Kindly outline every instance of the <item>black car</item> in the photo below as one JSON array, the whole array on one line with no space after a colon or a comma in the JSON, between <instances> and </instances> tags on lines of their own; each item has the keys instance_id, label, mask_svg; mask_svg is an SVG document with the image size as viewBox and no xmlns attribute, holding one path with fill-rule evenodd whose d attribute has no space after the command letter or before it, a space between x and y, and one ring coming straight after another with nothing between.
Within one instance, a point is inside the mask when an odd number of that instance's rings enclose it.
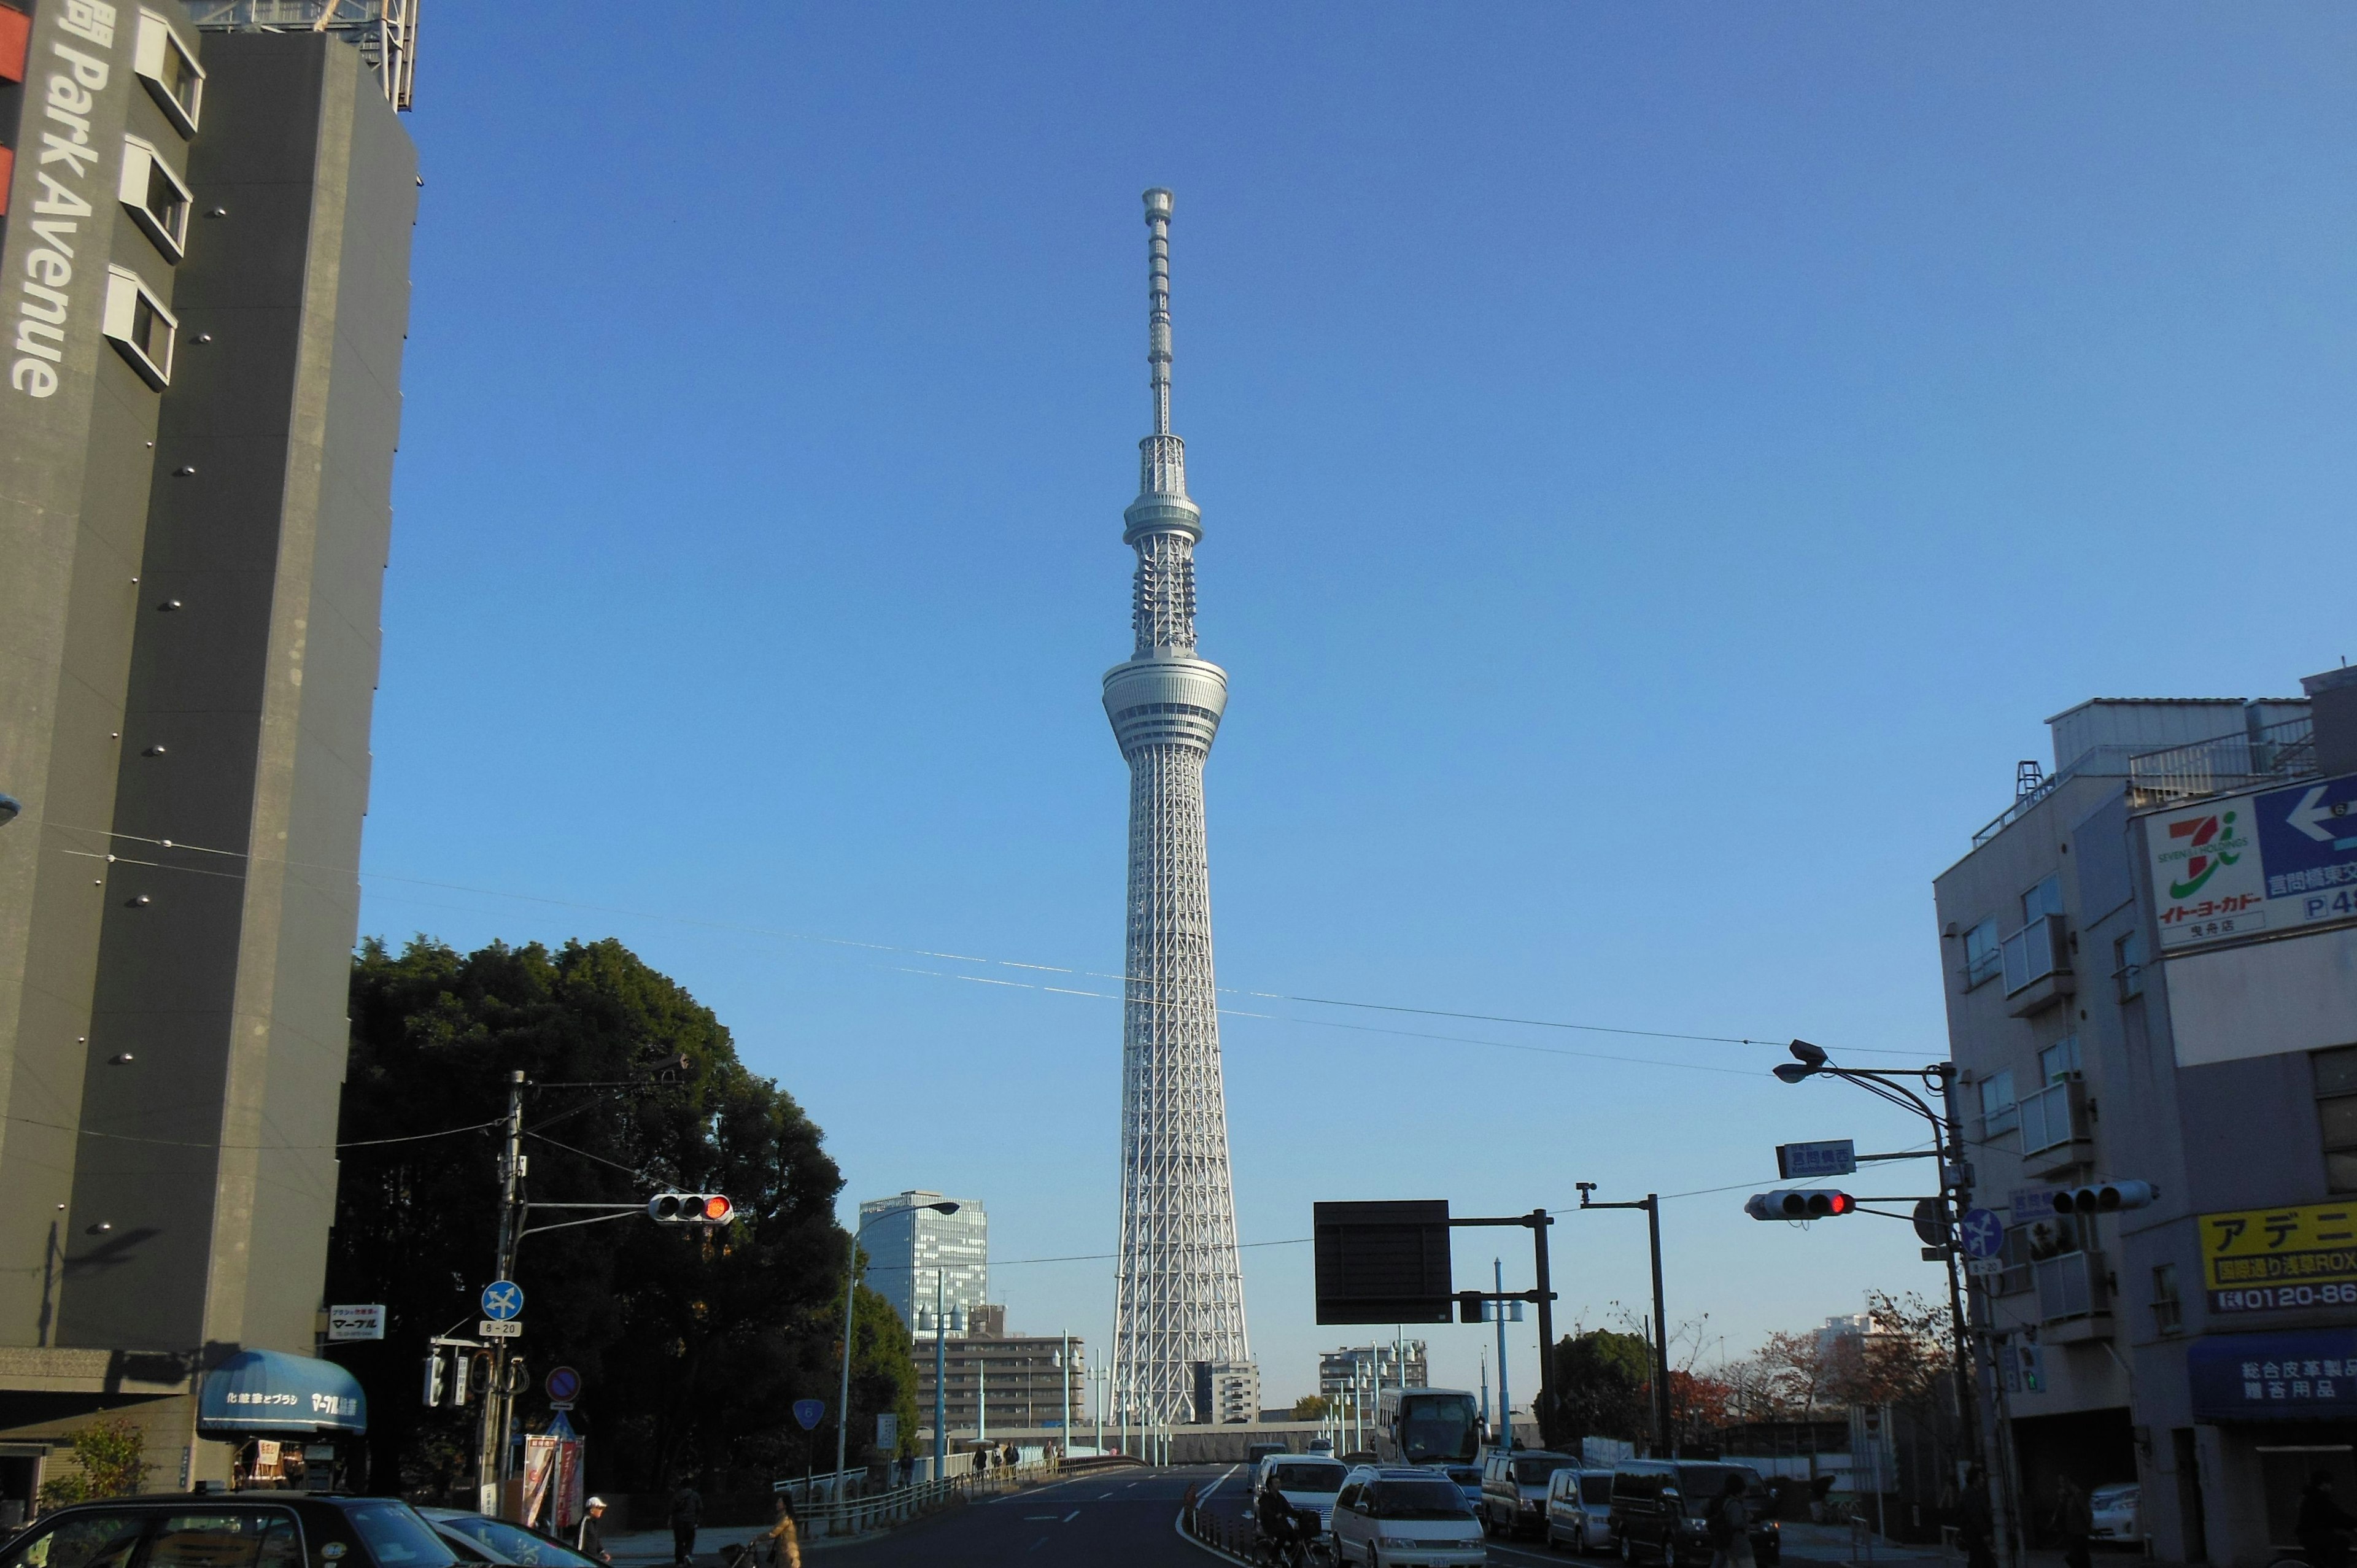
<instances>
[{"instance_id":1,"label":"black car","mask_svg":"<svg viewBox=\"0 0 2357 1568\"><path fill-rule=\"evenodd\" d=\"M548 1533L520 1524L462 1510L428 1507L418 1510L456 1549L463 1560L522 1568L605 1568L600 1563Z\"/></svg>"},{"instance_id":2,"label":"black car","mask_svg":"<svg viewBox=\"0 0 2357 1568\"><path fill-rule=\"evenodd\" d=\"M1707 1565L1714 1553L1709 1537L1708 1512L1722 1498L1729 1475L1742 1478L1750 1543L1758 1568L1775 1568L1781 1558L1781 1535L1762 1477L1749 1466L1703 1461L1625 1460L1614 1466L1609 1526L1623 1563L1659 1562L1665 1568Z\"/></svg>"},{"instance_id":3,"label":"black car","mask_svg":"<svg viewBox=\"0 0 2357 1568\"><path fill-rule=\"evenodd\" d=\"M409 1505L397 1499L262 1490L140 1496L76 1504L48 1513L0 1546L0 1568L454 1568L459 1558L439 1533Z\"/></svg>"}]
</instances>

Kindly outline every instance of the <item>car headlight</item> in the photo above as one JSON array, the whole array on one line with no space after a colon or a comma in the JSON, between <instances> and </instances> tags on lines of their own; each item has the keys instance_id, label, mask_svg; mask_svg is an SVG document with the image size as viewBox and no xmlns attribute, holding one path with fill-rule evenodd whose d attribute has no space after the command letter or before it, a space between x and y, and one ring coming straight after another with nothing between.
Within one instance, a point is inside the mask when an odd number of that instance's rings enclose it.
<instances>
[{"instance_id":1,"label":"car headlight","mask_svg":"<svg viewBox=\"0 0 2357 1568\"><path fill-rule=\"evenodd\" d=\"M1410 1549L1426 1544L1418 1539L1389 1536L1378 1536L1376 1543L1380 1548L1394 1550Z\"/></svg>"}]
</instances>

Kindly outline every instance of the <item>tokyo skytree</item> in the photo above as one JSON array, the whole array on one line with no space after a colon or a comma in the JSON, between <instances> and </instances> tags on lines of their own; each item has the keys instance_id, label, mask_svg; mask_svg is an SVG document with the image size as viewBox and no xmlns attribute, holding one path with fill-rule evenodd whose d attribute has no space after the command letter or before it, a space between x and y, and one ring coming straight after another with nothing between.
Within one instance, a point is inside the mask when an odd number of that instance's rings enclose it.
<instances>
[{"instance_id":1,"label":"tokyo skytree","mask_svg":"<svg viewBox=\"0 0 2357 1568\"><path fill-rule=\"evenodd\" d=\"M1103 704L1131 773L1126 908L1121 1219L1114 1351L1114 1395L1135 1420L1186 1423L1194 1405L1194 1362L1243 1363L1249 1359L1226 1122L1213 969L1202 771L1227 701L1225 671L1196 656L1193 549L1201 533L1200 512L1186 492L1183 441L1171 433L1168 241L1172 193L1157 188L1143 195L1149 237L1149 356L1154 432L1141 442L1141 492L1125 512L1125 542L1137 553L1133 597L1135 655L1103 677Z\"/></svg>"}]
</instances>

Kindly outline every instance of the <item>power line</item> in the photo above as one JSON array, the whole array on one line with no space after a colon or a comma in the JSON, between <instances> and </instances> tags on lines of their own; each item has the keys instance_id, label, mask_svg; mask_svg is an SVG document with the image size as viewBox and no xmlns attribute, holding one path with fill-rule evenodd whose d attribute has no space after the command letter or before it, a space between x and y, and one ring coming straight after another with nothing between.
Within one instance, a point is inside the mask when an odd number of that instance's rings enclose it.
<instances>
[{"instance_id":1,"label":"power line","mask_svg":"<svg viewBox=\"0 0 2357 1568\"><path fill-rule=\"evenodd\" d=\"M104 1132L16 1115L7 1115L8 1122L77 1133L82 1136L156 1145L221 1151L311 1152L417 1142L500 1126L501 1118L431 1133L377 1139L348 1141L321 1145L270 1144L230 1144L212 1142L166 1139Z\"/></svg>"}]
</instances>

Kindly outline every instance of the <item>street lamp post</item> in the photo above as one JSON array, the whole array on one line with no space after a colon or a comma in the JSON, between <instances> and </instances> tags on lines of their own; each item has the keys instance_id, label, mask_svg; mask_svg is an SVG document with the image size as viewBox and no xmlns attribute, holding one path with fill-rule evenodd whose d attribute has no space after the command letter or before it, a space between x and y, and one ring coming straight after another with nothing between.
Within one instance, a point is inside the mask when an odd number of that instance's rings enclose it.
<instances>
[{"instance_id":1,"label":"street lamp post","mask_svg":"<svg viewBox=\"0 0 2357 1568\"><path fill-rule=\"evenodd\" d=\"M1592 1201L1590 1195L1598 1184L1577 1182L1581 1208L1642 1209L1648 1217L1653 1313L1654 1366L1652 1380L1654 1387L1655 1457L1667 1457L1674 1444L1659 1218L1659 1196L1652 1193L1643 1200L1600 1203Z\"/></svg>"},{"instance_id":2,"label":"street lamp post","mask_svg":"<svg viewBox=\"0 0 2357 1568\"><path fill-rule=\"evenodd\" d=\"M1846 1080L1894 1105L1922 1116L1933 1133L1933 1156L1939 1171L1943 1217L1951 1239L1941 1250L1946 1269L1954 1348L1953 1373L1962 1417L1974 1460L1988 1475L1989 1434L1984 1432L1985 1403L1975 1398L1973 1342L1964 1309L1953 1228L1971 1208L1971 1170L1965 1160L1956 1101L1957 1068L1949 1060L1909 1070L1849 1069L1833 1064L1823 1047L1798 1038L1789 1044L1793 1061L1779 1064L1772 1071L1781 1081L1794 1085L1819 1075ZM1999 1502L2006 1514L2014 1515L2010 1470L1999 1478ZM1906 1084L1911 1079L1941 1096L1943 1114ZM1999 1520L1998 1536L2011 1547L2013 1538L2007 1520Z\"/></svg>"},{"instance_id":3,"label":"street lamp post","mask_svg":"<svg viewBox=\"0 0 2357 1568\"><path fill-rule=\"evenodd\" d=\"M895 1210L878 1214L856 1228L846 1264L845 1307L842 1369L837 1415L838 1436L834 1494L838 1502L842 1495L843 1474L846 1460L849 1376L853 1349L854 1313L856 1291L859 1277L858 1243L866 1230L874 1223L914 1210ZM953 1201L942 1201L915 1207L948 1215L957 1212L961 1205Z\"/></svg>"}]
</instances>

